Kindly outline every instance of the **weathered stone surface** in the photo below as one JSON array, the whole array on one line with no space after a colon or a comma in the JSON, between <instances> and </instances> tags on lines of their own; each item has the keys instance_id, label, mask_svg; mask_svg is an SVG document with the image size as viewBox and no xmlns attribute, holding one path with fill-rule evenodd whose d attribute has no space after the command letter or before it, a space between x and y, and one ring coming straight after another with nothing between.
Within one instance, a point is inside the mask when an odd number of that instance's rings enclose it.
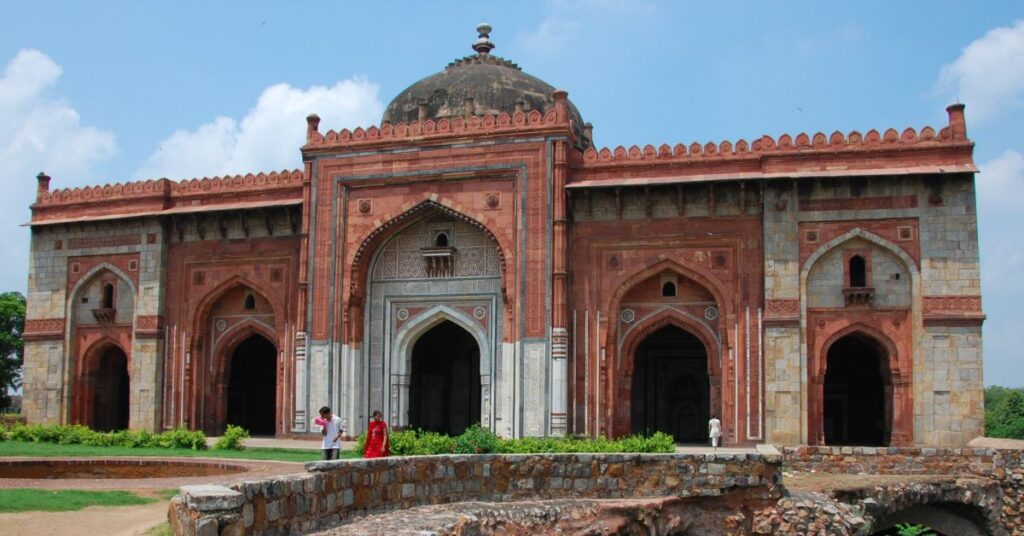
<instances>
[{"instance_id":1,"label":"weathered stone surface","mask_svg":"<svg viewBox=\"0 0 1024 536\"><path fill-rule=\"evenodd\" d=\"M189 485L180 487L181 494L189 508L202 512L208 512L229 510L233 511L243 507L244 497L242 493L223 486L213 485Z\"/></svg>"}]
</instances>

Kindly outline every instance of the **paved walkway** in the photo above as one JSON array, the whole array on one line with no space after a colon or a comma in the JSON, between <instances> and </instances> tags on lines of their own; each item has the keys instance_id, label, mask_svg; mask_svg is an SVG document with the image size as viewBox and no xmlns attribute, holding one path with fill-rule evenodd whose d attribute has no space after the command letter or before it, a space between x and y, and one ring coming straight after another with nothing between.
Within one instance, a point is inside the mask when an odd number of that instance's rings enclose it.
<instances>
[{"instance_id":1,"label":"paved walkway","mask_svg":"<svg viewBox=\"0 0 1024 536\"><path fill-rule=\"evenodd\" d=\"M319 436L311 436L307 439L280 438L270 437L252 437L244 441L245 447L262 448L280 448L285 449L316 450L320 450L321 446L321 440ZM341 442L342 450L346 450L354 448L356 444L353 440L349 442ZM207 437L207 446L212 447L221 437Z\"/></svg>"},{"instance_id":2,"label":"paved walkway","mask_svg":"<svg viewBox=\"0 0 1024 536\"><path fill-rule=\"evenodd\" d=\"M759 445L736 447L721 447L715 448L705 445L679 445L675 448L677 453L688 454L753 454L759 452L763 454L781 454L778 450L770 445ZM320 439L314 436L306 439L263 437L253 437L244 441L246 447L320 450ZM353 442L342 442L342 450L354 449L357 443ZM207 442L208 446L215 444L219 437L208 437Z\"/></svg>"}]
</instances>

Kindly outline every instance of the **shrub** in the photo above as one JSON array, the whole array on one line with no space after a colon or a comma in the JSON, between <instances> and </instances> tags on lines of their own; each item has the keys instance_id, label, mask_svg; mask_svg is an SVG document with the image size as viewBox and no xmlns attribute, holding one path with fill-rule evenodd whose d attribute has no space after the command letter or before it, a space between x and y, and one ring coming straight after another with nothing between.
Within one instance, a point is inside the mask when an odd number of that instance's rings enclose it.
<instances>
[{"instance_id":1,"label":"shrub","mask_svg":"<svg viewBox=\"0 0 1024 536\"><path fill-rule=\"evenodd\" d=\"M487 429L482 428L479 423L472 425L461 434L454 439L454 452L461 454L484 454L497 452L499 445L499 439L494 433Z\"/></svg>"},{"instance_id":2,"label":"shrub","mask_svg":"<svg viewBox=\"0 0 1024 536\"><path fill-rule=\"evenodd\" d=\"M122 430L111 432L99 432L82 425L64 425L44 424L28 425L17 423L12 426L0 426L0 437L13 441L54 443L66 445L75 444L106 447L110 446L134 448L150 447L204 449L206 438L202 431L192 431L182 428L171 430L158 434L153 434L144 430Z\"/></svg>"},{"instance_id":3,"label":"shrub","mask_svg":"<svg viewBox=\"0 0 1024 536\"><path fill-rule=\"evenodd\" d=\"M224 434L215 444L213 448L219 450L244 450L243 441L250 437L249 431L241 427L229 424Z\"/></svg>"}]
</instances>

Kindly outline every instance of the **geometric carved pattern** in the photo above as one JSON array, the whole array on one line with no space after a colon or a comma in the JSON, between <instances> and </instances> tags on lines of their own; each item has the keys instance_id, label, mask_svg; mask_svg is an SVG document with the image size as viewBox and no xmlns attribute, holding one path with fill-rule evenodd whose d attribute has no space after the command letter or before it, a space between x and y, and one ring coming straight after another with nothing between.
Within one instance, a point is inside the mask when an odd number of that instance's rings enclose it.
<instances>
[{"instance_id":1,"label":"geometric carved pattern","mask_svg":"<svg viewBox=\"0 0 1024 536\"><path fill-rule=\"evenodd\" d=\"M140 338L158 338L163 336L163 317L160 315L141 315L136 317L136 335Z\"/></svg>"},{"instance_id":2,"label":"geometric carved pattern","mask_svg":"<svg viewBox=\"0 0 1024 536\"><path fill-rule=\"evenodd\" d=\"M64 318L53 318L51 319L29 319L25 320L23 332L23 338L26 340L45 340L62 339L64 334Z\"/></svg>"},{"instance_id":3,"label":"geometric carved pattern","mask_svg":"<svg viewBox=\"0 0 1024 536\"><path fill-rule=\"evenodd\" d=\"M428 262L424 262L424 248L433 248L435 239L433 231L438 227L439 221L420 221L403 231L386 245L377 257L372 273L372 281L423 279L437 276L430 271ZM499 276L501 265L496 245L488 234L474 226L462 221L455 220L442 222L454 248L451 256L454 263L454 272L449 275L456 277L474 277Z\"/></svg>"},{"instance_id":4,"label":"geometric carved pattern","mask_svg":"<svg viewBox=\"0 0 1024 536\"><path fill-rule=\"evenodd\" d=\"M799 314L799 299L770 299L766 301L766 312L768 315L787 316Z\"/></svg>"},{"instance_id":5,"label":"geometric carved pattern","mask_svg":"<svg viewBox=\"0 0 1024 536\"><path fill-rule=\"evenodd\" d=\"M364 239L354 256L352 263L354 267L358 267L362 258L367 252L376 239L389 229L402 223L418 214L425 209L430 209L446 215L460 223L465 223L471 228L483 233L487 239L487 247L493 250L485 256L485 267L483 273L477 275L499 275L505 272L506 264L504 254L500 249L497 238L482 224L454 210L434 201L424 201L376 228ZM386 265L381 272L377 272L376 266L372 267L374 280L379 275L384 278L405 279L401 274L402 261L396 257L395 265L399 273L391 276ZM355 294L359 285L358 277L355 273L350 285L350 292ZM426 267L421 256L419 262L421 266L420 270L426 277ZM418 244L419 248L435 245L425 241ZM456 258L456 276L460 276L458 265L458 258ZM392 240L390 246L400 241ZM457 243L453 243L457 249L461 246ZM378 258L378 264L384 259ZM405 267L411 272L412 268ZM490 268L493 262L494 269ZM407 234L407 230L401 234Z\"/></svg>"},{"instance_id":6,"label":"geometric carved pattern","mask_svg":"<svg viewBox=\"0 0 1024 536\"><path fill-rule=\"evenodd\" d=\"M944 296L927 296L923 297L923 304L924 314L943 314L966 313L980 313L982 309L981 306L981 296L969 296L948 295Z\"/></svg>"}]
</instances>

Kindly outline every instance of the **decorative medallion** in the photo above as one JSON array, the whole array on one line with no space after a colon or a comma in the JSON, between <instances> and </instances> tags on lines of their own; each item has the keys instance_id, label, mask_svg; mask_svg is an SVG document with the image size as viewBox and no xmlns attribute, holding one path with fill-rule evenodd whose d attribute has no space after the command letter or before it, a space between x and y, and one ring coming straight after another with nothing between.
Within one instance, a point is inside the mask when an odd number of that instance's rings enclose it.
<instances>
[{"instance_id":1,"label":"decorative medallion","mask_svg":"<svg viewBox=\"0 0 1024 536\"><path fill-rule=\"evenodd\" d=\"M500 196L496 193L487 194L485 201L487 208L497 208L500 203Z\"/></svg>"},{"instance_id":2,"label":"decorative medallion","mask_svg":"<svg viewBox=\"0 0 1024 536\"><path fill-rule=\"evenodd\" d=\"M625 323L632 323L635 319L635 312L631 309L624 309L620 316L621 320Z\"/></svg>"},{"instance_id":3,"label":"decorative medallion","mask_svg":"<svg viewBox=\"0 0 1024 536\"><path fill-rule=\"evenodd\" d=\"M483 320L486 315L486 309L481 306L477 306L473 311L473 316L478 320Z\"/></svg>"},{"instance_id":4,"label":"decorative medallion","mask_svg":"<svg viewBox=\"0 0 1024 536\"><path fill-rule=\"evenodd\" d=\"M714 320L718 318L719 312L716 306L708 306L704 311L704 315L707 320Z\"/></svg>"},{"instance_id":5,"label":"decorative medallion","mask_svg":"<svg viewBox=\"0 0 1024 536\"><path fill-rule=\"evenodd\" d=\"M219 331L223 331L227 328L227 324L226 320L222 319L218 319L215 324L216 330Z\"/></svg>"},{"instance_id":6,"label":"decorative medallion","mask_svg":"<svg viewBox=\"0 0 1024 536\"><path fill-rule=\"evenodd\" d=\"M367 199L363 199L358 202L358 209L360 213L365 214L369 214L372 209L372 204L371 200Z\"/></svg>"},{"instance_id":7,"label":"decorative medallion","mask_svg":"<svg viewBox=\"0 0 1024 536\"><path fill-rule=\"evenodd\" d=\"M409 315L409 311L405 308L399 308L397 311L396 315L399 320L404 321L408 319Z\"/></svg>"}]
</instances>

